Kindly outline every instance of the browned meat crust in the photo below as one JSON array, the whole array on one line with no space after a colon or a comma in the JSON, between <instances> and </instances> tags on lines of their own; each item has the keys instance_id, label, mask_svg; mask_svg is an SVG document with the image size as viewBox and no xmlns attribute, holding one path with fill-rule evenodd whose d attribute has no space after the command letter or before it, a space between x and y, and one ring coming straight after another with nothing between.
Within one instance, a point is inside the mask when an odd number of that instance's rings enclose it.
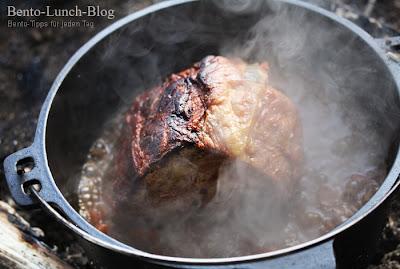
<instances>
[{"instance_id":1,"label":"browned meat crust","mask_svg":"<svg viewBox=\"0 0 400 269\"><path fill-rule=\"evenodd\" d=\"M162 85L144 93L137 97L126 116L126 132L123 138L125 147L130 143L132 163L126 163L129 157L124 154L118 158L119 164L124 163L123 172L128 166L133 176L143 178L147 189L148 195L155 204L182 196L192 196L197 192L201 201L208 201L215 191L219 168L224 161L237 159L260 171L268 178L274 181L283 188L284 192L288 192L300 176L301 170L302 154L300 121L295 107L288 97L268 85L268 67L266 63L247 64L239 59L229 59L218 56L208 56L199 63L177 74L171 75ZM125 180L129 180L125 173Z\"/></svg>"},{"instance_id":2,"label":"browned meat crust","mask_svg":"<svg viewBox=\"0 0 400 269\"><path fill-rule=\"evenodd\" d=\"M124 117L119 141L112 148L109 164L104 163L105 178L102 182L100 203L81 204L86 211L85 215L93 225L104 231L124 230L124 238L134 238L134 246L146 248L149 238L160 239L162 227L186 221L192 225L201 225L201 212L210 212L210 217L224 208L226 212L234 212L234 207L246 204L246 200L259 199L270 201L268 212L281 209L280 199L286 201L301 175L302 159L302 137L299 118L294 104L282 93L271 87L268 82L268 65L264 63L247 64L241 60L209 56L193 66L179 73L169 76L163 84L138 96ZM163 249L159 241L160 245L153 245L154 249ZM257 195L250 199L249 195Z\"/></svg>"}]
</instances>

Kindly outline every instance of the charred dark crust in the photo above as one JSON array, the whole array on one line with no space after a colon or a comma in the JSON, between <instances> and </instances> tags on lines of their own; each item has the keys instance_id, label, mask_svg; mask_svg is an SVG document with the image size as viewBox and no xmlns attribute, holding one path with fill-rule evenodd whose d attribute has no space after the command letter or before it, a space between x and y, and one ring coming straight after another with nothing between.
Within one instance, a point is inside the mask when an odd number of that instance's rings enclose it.
<instances>
[{"instance_id":1,"label":"charred dark crust","mask_svg":"<svg viewBox=\"0 0 400 269\"><path fill-rule=\"evenodd\" d=\"M299 123L295 108L288 98L268 85L268 67L266 63L254 64L247 64L239 59L229 59L218 56L208 56L194 66L179 73L173 74L161 85L138 96L126 115L125 128L127 130L123 136L121 146L129 148L131 160L121 155L119 166L125 166L119 170L121 181L125 180L125 184L132 184L135 178L141 178L142 183L151 180L147 175L155 173L153 167L160 171L159 181L152 180L156 194L158 187L163 188L163 182L167 185L176 179L172 170L179 166L172 162L168 165L160 166L164 158L169 159L169 153L179 152L192 145L200 155L204 151L215 151L227 158L241 158L257 169L263 170L267 177L279 183L289 194L293 178L297 179L300 173L298 168L302 158L300 142L301 132L297 127ZM206 178L202 172L194 171L192 177ZM248 127L247 121L257 125ZM246 128L252 128L251 137ZM196 159L195 155L191 155L189 159L201 160ZM263 121L267 121L267 127L263 127ZM126 170L134 172L126 174ZM256 110L259 105L261 111ZM126 152L125 148L120 152Z\"/></svg>"},{"instance_id":2,"label":"charred dark crust","mask_svg":"<svg viewBox=\"0 0 400 269\"><path fill-rule=\"evenodd\" d=\"M161 86L137 98L127 116L127 123L131 126L133 139L132 144L132 154L134 161L135 167L139 175L144 175L151 165L161 160L165 155L184 144L195 144L199 141L198 132L201 128L204 121L204 116L206 109L206 90L203 84L199 82L197 78L199 70L198 65L180 73L171 75L167 81Z\"/></svg>"}]
</instances>

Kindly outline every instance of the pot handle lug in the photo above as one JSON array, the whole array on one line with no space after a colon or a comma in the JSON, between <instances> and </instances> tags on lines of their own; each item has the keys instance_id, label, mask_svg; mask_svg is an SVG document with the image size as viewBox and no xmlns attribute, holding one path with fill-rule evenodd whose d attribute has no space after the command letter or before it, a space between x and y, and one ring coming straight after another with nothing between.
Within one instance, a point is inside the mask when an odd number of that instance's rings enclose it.
<instances>
[{"instance_id":1,"label":"pot handle lug","mask_svg":"<svg viewBox=\"0 0 400 269\"><path fill-rule=\"evenodd\" d=\"M82 233L82 230L88 234L120 246L124 245L99 231L80 216L64 197L56 185L40 156L37 152L35 144L16 152L8 156L4 162L4 168L6 180L13 199L19 206L28 207L39 207L40 205L49 211L49 207L52 214L57 216L57 219L79 233ZM54 205L64 214L61 214L53 208L50 204Z\"/></svg>"},{"instance_id":2,"label":"pot handle lug","mask_svg":"<svg viewBox=\"0 0 400 269\"><path fill-rule=\"evenodd\" d=\"M397 37L389 37L385 38L375 39L376 43L383 49L387 58L387 60L390 66L394 69L396 77L400 80L400 36L395 36Z\"/></svg>"},{"instance_id":3,"label":"pot handle lug","mask_svg":"<svg viewBox=\"0 0 400 269\"><path fill-rule=\"evenodd\" d=\"M38 159L33 144L31 147L25 148L14 153L8 156L4 161L4 168L5 176L8 187L15 202L20 206L34 206L38 204L36 200L32 199L28 192L28 186L38 182L38 181L42 176L41 166ZM40 182L41 186L40 193L46 192L45 186Z\"/></svg>"},{"instance_id":4,"label":"pot handle lug","mask_svg":"<svg viewBox=\"0 0 400 269\"><path fill-rule=\"evenodd\" d=\"M43 160L38 152L36 143L31 146L18 151L8 156L4 161L4 168L6 180L8 186L13 199L20 206L26 207L37 206L40 204L38 200L33 197L30 191L30 187L34 187L43 199L51 203L57 204L63 211L68 211L65 213L69 213L69 208L65 206L65 204L69 205L62 195L55 183L52 179L49 171L46 169L47 165Z\"/></svg>"},{"instance_id":5,"label":"pot handle lug","mask_svg":"<svg viewBox=\"0 0 400 269\"><path fill-rule=\"evenodd\" d=\"M77 214L75 211L64 198L51 176L50 171L46 170L46 165L38 152L36 143L29 147L18 151L8 156L4 161L4 170L7 184L13 199L19 206L26 207L38 207L41 203L31 193L32 186L42 198L44 200L55 205L67 215Z\"/></svg>"}]
</instances>

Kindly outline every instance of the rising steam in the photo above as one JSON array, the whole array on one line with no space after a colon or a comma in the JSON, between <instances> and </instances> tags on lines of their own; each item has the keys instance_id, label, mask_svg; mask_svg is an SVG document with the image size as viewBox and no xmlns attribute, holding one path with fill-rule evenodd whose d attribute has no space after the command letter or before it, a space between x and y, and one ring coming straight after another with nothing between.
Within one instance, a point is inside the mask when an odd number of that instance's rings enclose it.
<instances>
[{"instance_id":1,"label":"rising steam","mask_svg":"<svg viewBox=\"0 0 400 269\"><path fill-rule=\"evenodd\" d=\"M334 27L333 23L302 9L269 0L269 10L246 32L220 46L218 52L226 57L241 58L249 62L268 62L271 70L270 79L272 85L287 95L297 106L302 123L305 160L304 174L287 200L282 201L281 196L269 183L259 184L262 175L248 168L239 160L226 161L220 168L216 194L212 201L203 208L196 205L183 214L175 214L168 204L153 209L145 202L149 217L140 219L135 213L124 208L117 220L110 220L111 235L146 251L169 255L188 257L228 257L255 254L294 245L317 237L333 229L354 213L376 190L386 171L384 162L390 145L382 142L383 138L388 140L390 131L384 130L392 124L383 120L387 111L381 107L390 107L391 97L376 93L386 85L376 77L380 70L374 69L369 50L360 46L359 40L340 27ZM175 61L178 53L167 55L162 59L150 54L155 43L143 43L136 46L133 57L145 57L147 70L133 70L115 89L123 100L131 100L132 86L144 91L148 84L143 73L150 72L155 75L157 82L161 81L166 72L159 66L164 66L171 73L169 61ZM171 12L169 21L151 20L149 37L160 43L169 45L184 42L188 37L193 38L193 32L212 31L196 23L196 18ZM266 7L264 1L224 0L214 2L225 16L246 16ZM111 56L120 64L126 66L127 73L133 61L123 57ZM151 228L152 233L131 230L134 225ZM127 36L118 36L118 42L135 42ZM103 138L107 143L114 143L113 137ZM114 123L107 128L117 130ZM187 62L186 68L193 63Z\"/></svg>"}]
</instances>

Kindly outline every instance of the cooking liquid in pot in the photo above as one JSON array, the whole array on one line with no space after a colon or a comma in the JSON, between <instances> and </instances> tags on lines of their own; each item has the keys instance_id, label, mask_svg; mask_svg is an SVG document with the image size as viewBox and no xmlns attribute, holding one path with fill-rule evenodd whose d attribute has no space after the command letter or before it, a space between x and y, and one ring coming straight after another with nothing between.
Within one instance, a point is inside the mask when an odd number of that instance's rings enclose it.
<instances>
[{"instance_id":1,"label":"cooking liquid in pot","mask_svg":"<svg viewBox=\"0 0 400 269\"><path fill-rule=\"evenodd\" d=\"M281 194L271 191L268 185L262 186L255 184L251 177L258 178L256 174L242 176L243 170L238 162L233 162L226 168L221 168L218 180L217 192L213 199L204 208L198 204L193 204L181 211L179 202L153 208L145 199L130 208L128 201L115 208L112 199L119 200L106 194L112 193L113 179L107 172L115 154L115 142L121 131L123 114L122 113L106 125L103 133L91 148L81 173L79 187L80 213L98 228L115 238L142 250L158 254L185 257L199 257L204 258L241 256L265 252L295 245L315 238L328 232L346 220L374 194L386 173L382 162L377 162L372 153L359 150L348 155L349 148L356 146L363 149L362 142L350 133L344 137L345 131L351 132L346 123L333 116L311 113L305 122L303 119L306 162L306 171L291 198L284 203L278 201ZM326 117L323 125L319 124L319 130L328 134L319 141L310 139L317 134L310 134L307 127L318 116ZM146 190L142 189L142 197L146 197Z\"/></svg>"}]
</instances>

